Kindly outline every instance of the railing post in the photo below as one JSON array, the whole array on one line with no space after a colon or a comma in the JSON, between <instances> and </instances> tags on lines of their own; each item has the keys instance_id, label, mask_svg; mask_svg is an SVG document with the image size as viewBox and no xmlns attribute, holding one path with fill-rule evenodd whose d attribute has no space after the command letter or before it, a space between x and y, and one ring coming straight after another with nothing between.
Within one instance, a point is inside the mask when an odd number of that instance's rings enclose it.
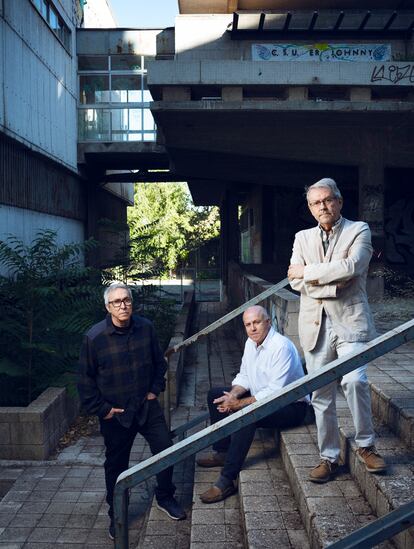
<instances>
[{"instance_id":1,"label":"railing post","mask_svg":"<svg viewBox=\"0 0 414 549\"><path fill-rule=\"evenodd\" d=\"M128 549L129 543L128 505L128 489L117 485L116 484L114 494L114 506L115 528L115 549Z\"/></svg>"}]
</instances>

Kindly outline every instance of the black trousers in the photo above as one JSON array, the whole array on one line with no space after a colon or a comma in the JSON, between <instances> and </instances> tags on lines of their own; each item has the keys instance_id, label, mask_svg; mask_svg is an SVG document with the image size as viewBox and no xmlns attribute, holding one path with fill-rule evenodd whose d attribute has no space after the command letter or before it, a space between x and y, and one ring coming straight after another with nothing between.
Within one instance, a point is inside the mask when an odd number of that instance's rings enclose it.
<instances>
[{"instance_id":1,"label":"black trousers","mask_svg":"<svg viewBox=\"0 0 414 549\"><path fill-rule=\"evenodd\" d=\"M222 471L222 475L230 480L235 480L240 472L253 440L255 433L257 427L278 428L290 428L299 425L303 423L308 405L304 402L296 402L285 407L265 418L249 425L232 434L230 437L226 437L213 444L213 449L218 452L226 452L226 457L225 464ZM207 397L211 423L219 422L230 414L217 411L217 404L213 404L214 400L223 395L223 391L230 391L232 387L219 387L210 389Z\"/></svg>"},{"instance_id":2,"label":"black trousers","mask_svg":"<svg viewBox=\"0 0 414 549\"><path fill-rule=\"evenodd\" d=\"M153 455L158 453L172 445L172 440L160 405L157 399L148 401L148 414L144 424L140 425L136 417L129 428L123 427L116 418L105 420L100 420L100 428L106 448L104 468L107 494L106 499L109 506L108 515L113 518L113 495L117 477L128 468L131 449L136 436L139 432L148 443ZM172 482L173 466L157 474L157 485L155 493L158 502L173 495L176 489Z\"/></svg>"}]
</instances>

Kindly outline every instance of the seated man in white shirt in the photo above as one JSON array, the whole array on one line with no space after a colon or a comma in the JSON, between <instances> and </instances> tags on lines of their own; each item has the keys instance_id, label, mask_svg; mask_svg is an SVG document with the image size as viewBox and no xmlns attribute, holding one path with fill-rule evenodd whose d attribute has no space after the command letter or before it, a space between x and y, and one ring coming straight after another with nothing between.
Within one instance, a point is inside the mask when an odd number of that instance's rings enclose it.
<instances>
[{"instance_id":1,"label":"seated man in white shirt","mask_svg":"<svg viewBox=\"0 0 414 549\"><path fill-rule=\"evenodd\" d=\"M285 386L304 376L301 360L297 350L291 341L273 329L267 312L262 306L254 306L247 309L242 317L248 338L246 342L239 373L232 382L232 387L212 388L208 394L208 402L211 424L224 419L229 414L272 394L276 393ZM221 474L213 486L199 497L203 503L214 503L222 500L234 493L236 488L234 483L241 469L254 437L256 427L290 428L301 424L305 418L308 402L307 397L285 407L257 422L242 428L231 436L216 442L213 446L214 454L197 460L198 465L204 467L223 467Z\"/></svg>"}]
</instances>

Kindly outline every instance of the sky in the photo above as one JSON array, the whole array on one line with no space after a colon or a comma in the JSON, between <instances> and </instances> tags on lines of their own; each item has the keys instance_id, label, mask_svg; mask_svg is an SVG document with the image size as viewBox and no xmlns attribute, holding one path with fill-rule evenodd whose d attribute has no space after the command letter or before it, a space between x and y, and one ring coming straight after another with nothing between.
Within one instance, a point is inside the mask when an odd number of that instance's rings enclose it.
<instances>
[{"instance_id":1,"label":"sky","mask_svg":"<svg viewBox=\"0 0 414 549\"><path fill-rule=\"evenodd\" d=\"M178 15L178 0L110 0L111 7L117 21L119 27L162 28L169 26L174 26L175 15Z\"/></svg>"}]
</instances>

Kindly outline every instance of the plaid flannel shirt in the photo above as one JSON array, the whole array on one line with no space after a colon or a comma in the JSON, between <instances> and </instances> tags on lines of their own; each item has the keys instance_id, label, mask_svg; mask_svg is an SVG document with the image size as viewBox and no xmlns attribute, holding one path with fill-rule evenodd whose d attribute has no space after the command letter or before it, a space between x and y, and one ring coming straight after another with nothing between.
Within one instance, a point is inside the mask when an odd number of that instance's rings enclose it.
<instances>
[{"instance_id":1,"label":"plaid flannel shirt","mask_svg":"<svg viewBox=\"0 0 414 549\"><path fill-rule=\"evenodd\" d=\"M153 325L149 320L136 315L132 315L130 330L126 333L119 332L113 324L109 314L105 319L92 327L85 335L81 349L79 364L79 379L78 388L81 402L87 413L97 415L102 419L108 414L112 407L123 408L126 412L115 415L119 422L127 428L132 422L135 414L145 399L146 393L151 392L157 395L166 388L164 376L167 369L167 364L160 349Z\"/></svg>"}]
</instances>

